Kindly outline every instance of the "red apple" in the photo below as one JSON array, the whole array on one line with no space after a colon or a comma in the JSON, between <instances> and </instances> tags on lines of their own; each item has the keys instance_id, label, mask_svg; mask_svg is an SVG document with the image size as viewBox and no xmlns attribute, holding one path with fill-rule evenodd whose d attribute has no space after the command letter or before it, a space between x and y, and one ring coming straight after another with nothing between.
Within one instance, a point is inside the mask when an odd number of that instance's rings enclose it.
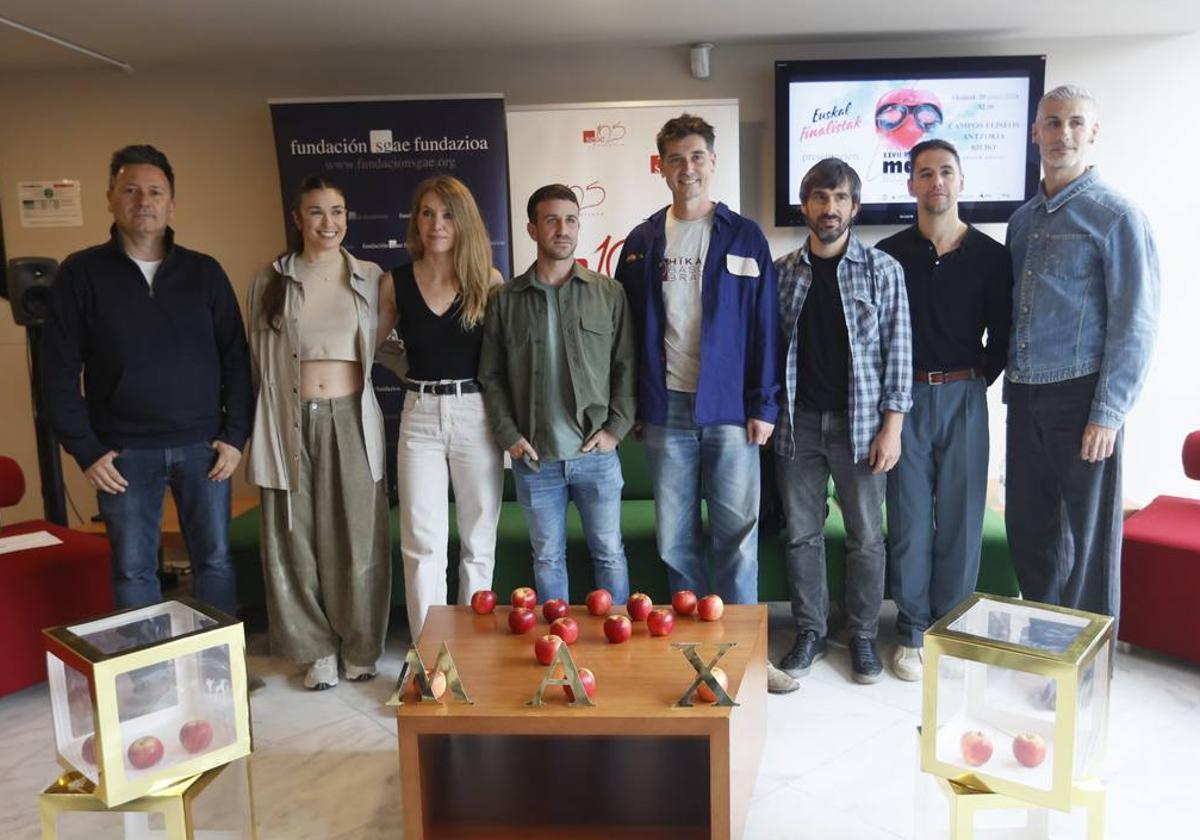
<instances>
[{"instance_id":1,"label":"red apple","mask_svg":"<svg viewBox=\"0 0 1200 840\"><path fill-rule=\"evenodd\" d=\"M963 735L960 741L961 752L966 763L972 766L980 766L989 760L993 751L993 745L991 741L983 732L977 730L967 732Z\"/></svg>"},{"instance_id":2,"label":"red apple","mask_svg":"<svg viewBox=\"0 0 1200 840\"><path fill-rule=\"evenodd\" d=\"M206 720L191 720L184 724L179 731L179 739L181 744L187 752L195 754L206 750L212 742L213 736L213 726Z\"/></svg>"},{"instance_id":3,"label":"red apple","mask_svg":"<svg viewBox=\"0 0 1200 840\"><path fill-rule=\"evenodd\" d=\"M547 601L543 604L542 613L544 618L548 623L552 623L557 619L567 616L569 613L569 605L564 599L552 599Z\"/></svg>"},{"instance_id":4,"label":"red apple","mask_svg":"<svg viewBox=\"0 0 1200 840\"><path fill-rule=\"evenodd\" d=\"M660 637L669 635L673 631L675 621L674 614L670 609L664 608L659 608L653 610L646 619L648 628L651 635Z\"/></svg>"},{"instance_id":5,"label":"red apple","mask_svg":"<svg viewBox=\"0 0 1200 840\"><path fill-rule=\"evenodd\" d=\"M1031 768L1039 766L1046 758L1046 742L1040 735L1033 733L1023 733L1014 738L1012 745L1013 755L1023 766Z\"/></svg>"},{"instance_id":6,"label":"red apple","mask_svg":"<svg viewBox=\"0 0 1200 840\"><path fill-rule=\"evenodd\" d=\"M702 621L715 621L720 619L723 614L724 608L723 600L717 594L711 594L700 599L697 605L697 612Z\"/></svg>"},{"instance_id":7,"label":"red apple","mask_svg":"<svg viewBox=\"0 0 1200 840\"><path fill-rule=\"evenodd\" d=\"M535 590L529 587L519 587L514 589L511 595L511 604L514 608L519 607L532 610L537 606L537 595Z\"/></svg>"},{"instance_id":8,"label":"red apple","mask_svg":"<svg viewBox=\"0 0 1200 840\"><path fill-rule=\"evenodd\" d=\"M93 733L86 738L81 747L82 758L87 764L96 765L95 738Z\"/></svg>"},{"instance_id":9,"label":"red apple","mask_svg":"<svg viewBox=\"0 0 1200 840\"><path fill-rule=\"evenodd\" d=\"M491 590L478 590L472 596L470 602L472 608L475 613L480 615L491 614L494 610L497 603L497 597L495 592Z\"/></svg>"},{"instance_id":10,"label":"red apple","mask_svg":"<svg viewBox=\"0 0 1200 840\"><path fill-rule=\"evenodd\" d=\"M575 619L568 617L564 617L554 620L550 627L550 633L561 638L568 645L573 644L578 640L579 634L579 625Z\"/></svg>"},{"instance_id":11,"label":"red apple","mask_svg":"<svg viewBox=\"0 0 1200 840\"><path fill-rule=\"evenodd\" d=\"M524 634L533 628L537 622L536 614L529 608L519 607L514 609L509 613L508 620L508 624L510 629L513 634Z\"/></svg>"},{"instance_id":12,"label":"red apple","mask_svg":"<svg viewBox=\"0 0 1200 840\"><path fill-rule=\"evenodd\" d=\"M163 743L155 736L144 736L134 741L128 749L127 755L130 762L136 769L145 769L153 766L162 759L164 752Z\"/></svg>"},{"instance_id":13,"label":"red apple","mask_svg":"<svg viewBox=\"0 0 1200 840\"><path fill-rule=\"evenodd\" d=\"M447 685L446 675L442 672L437 670L426 670L426 677L429 682L431 692L435 700L440 700L446 689ZM422 697L420 687L418 683L417 677L415 673L409 683L409 697L413 700L418 700Z\"/></svg>"},{"instance_id":14,"label":"red apple","mask_svg":"<svg viewBox=\"0 0 1200 840\"><path fill-rule=\"evenodd\" d=\"M608 615L612 607L613 602L611 593L608 590L601 588L588 593L586 597L586 603L589 614L596 616L603 616Z\"/></svg>"},{"instance_id":15,"label":"red apple","mask_svg":"<svg viewBox=\"0 0 1200 840\"><path fill-rule=\"evenodd\" d=\"M699 699L708 703L715 703L717 698L715 693L710 689L707 683L702 681L696 690L696 694ZM718 666L714 666L711 670L713 676L723 689L728 689L728 679L726 674L723 669Z\"/></svg>"},{"instance_id":16,"label":"red apple","mask_svg":"<svg viewBox=\"0 0 1200 840\"><path fill-rule=\"evenodd\" d=\"M627 611L632 621L644 621L653 609L653 603L649 596L644 593L639 592L631 595L627 602Z\"/></svg>"},{"instance_id":17,"label":"red apple","mask_svg":"<svg viewBox=\"0 0 1200 840\"><path fill-rule=\"evenodd\" d=\"M591 698L595 696L596 686L596 681L593 672L587 668L579 668L578 673L587 697ZM563 686L568 701L574 702L575 696L571 686L568 684Z\"/></svg>"},{"instance_id":18,"label":"red apple","mask_svg":"<svg viewBox=\"0 0 1200 840\"><path fill-rule=\"evenodd\" d=\"M542 635L534 642L534 649L535 657L540 664L547 667L553 659L556 652L564 641L557 635Z\"/></svg>"},{"instance_id":19,"label":"red apple","mask_svg":"<svg viewBox=\"0 0 1200 840\"><path fill-rule=\"evenodd\" d=\"M681 590L673 594L672 599L672 606L676 613L680 615L690 615L694 613L697 607L697 596L692 590Z\"/></svg>"},{"instance_id":20,"label":"red apple","mask_svg":"<svg viewBox=\"0 0 1200 840\"><path fill-rule=\"evenodd\" d=\"M606 637L610 643L617 644L625 642L631 637L632 631L632 624L629 618L623 615L614 615L609 617L604 621L603 629Z\"/></svg>"}]
</instances>

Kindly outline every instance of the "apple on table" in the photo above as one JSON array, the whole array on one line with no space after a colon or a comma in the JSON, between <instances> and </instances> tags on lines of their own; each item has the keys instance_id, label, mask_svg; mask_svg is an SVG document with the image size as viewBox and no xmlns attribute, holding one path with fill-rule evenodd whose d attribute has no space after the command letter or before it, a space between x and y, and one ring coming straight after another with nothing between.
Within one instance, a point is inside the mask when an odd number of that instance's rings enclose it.
<instances>
[{"instance_id":1,"label":"apple on table","mask_svg":"<svg viewBox=\"0 0 1200 840\"><path fill-rule=\"evenodd\" d=\"M569 614L569 605L564 599L549 599L543 605L542 610L543 616L547 623L551 623L557 619L565 617Z\"/></svg>"},{"instance_id":2,"label":"apple on table","mask_svg":"<svg viewBox=\"0 0 1200 840\"><path fill-rule=\"evenodd\" d=\"M691 615L696 612L698 601L696 594L691 590L681 590L674 593L671 600L672 606L676 613L680 615Z\"/></svg>"},{"instance_id":3,"label":"apple on table","mask_svg":"<svg viewBox=\"0 0 1200 840\"><path fill-rule=\"evenodd\" d=\"M537 606L537 593L532 587L518 587L511 592L511 605L515 608L524 608L532 610Z\"/></svg>"},{"instance_id":4,"label":"apple on table","mask_svg":"<svg viewBox=\"0 0 1200 840\"><path fill-rule=\"evenodd\" d=\"M650 597L644 593L638 592L632 594L629 598L626 605L628 614L631 620L636 621L644 621L653 609L653 603Z\"/></svg>"},{"instance_id":5,"label":"apple on table","mask_svg":"<svg viewBox=\"0 0 1200 840\"><path fill-rule=\"evenodd\" d=\"M518 607L511 610L508 617L508 623L510 630L513 634L524 634L533 628L537 622L536 615L531 608Z\"/></svg>"},{"instance_id":6,"label":"apple on table","mask_svg":"<svg viewBox=\"0 0 1200 840\"><path fill-rule=\"evenodd\" d=\"M543 635L538 638L534 644L535 657L539 664L546 666L550 665L558 649L563 643L563 639L556 635Z\"/></svg>"},{"instance_id":7,"label":"apple on table","mask_svg":"<svg viewBox=\"0 0 1200 840\"><path fill-rule=\"evenodd\" d=\"M589 614L596 616L606 616L611 610L613 603L612 595L607 589L599 588L588 593L586 597L586 603Z\"/></svg>"},{"instance_id":8,"label":"apple on table","mask_svg":"<svg viewBox=\"0 0 1200 840\"><path fill-rule=\"evenodd\" d=\"M626 641L631 637L632 631L632 623L628 617L620 614L610 616L606 619L603 625L603 630L606 637L609 642L615 644L620 644Z\"/></svg>"},{"instance_id":9,"label":"apple on table","mask_svg":"<svg viewBox=\"0 0 1200 840\"><path fill-rule=\"evenodd\" d=\"M652 636L661 637L670 635L674 627L675 619L673 611L667 608L658 608L651 611L646 620L649 631Z\"/></svg>"},{"instance_id":10,"label":"apple on table","mask_svg":"<svg viewBox=\"0 0 1200 840\"><path fill-rule=\"evenodd\" d=\"M584 667L578 669L578 674L586 695L589 698L594 698L596 690L596 680L594 674L590 669ZM575 694L570 684L564 684L563 689L569 702L575 702Z\"/></svg>"},{"instance_id":11,"label":"apple on table","mask_svg":"<svg viewBox=\"0 0 1200 840\"><path fill-rule=\"evenodd\" d=\"M573 644L579 639L579 626L576 620L568 616L556 619L552 623L550 627L550 633L561 638L568 645Z\"/></svg>"},{"instance_id":12,"label":"apple on table","mask_svg":"<svg viewBox=\"0 0 1200 840\"><path fill-rule=\"evenodd\" d=\"M495 592L491 590L479 590L472 595L470 603L473 610L476 614L482 615L491 614L494 610L497 603L497 597Z\"/></svg>"}]
</instances>

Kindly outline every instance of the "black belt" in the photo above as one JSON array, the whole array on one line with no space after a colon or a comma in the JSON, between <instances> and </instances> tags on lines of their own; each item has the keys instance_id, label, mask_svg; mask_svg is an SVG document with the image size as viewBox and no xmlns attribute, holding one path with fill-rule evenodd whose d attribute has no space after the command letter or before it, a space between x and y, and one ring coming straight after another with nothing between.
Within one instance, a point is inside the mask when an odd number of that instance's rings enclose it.
<instances>
[{"instance_id":1,"label":"black belt","mask_svg":"<svg viewBox=\"0 0 1200 840\"><path fill-rule=\"evenodd\" d=\"M411 381L402 381L404 391L441 396L478 393L482 390L478 380L462 380L457 382L435 383Z\"/></svg>"},{"instance_id":2,"label":"black belt","mask_svg":"<svg viewBox=\"0 0 1200 840\"><path fill-rule=\"evenodd\" d=\"M950 371L935 371L929 372L914 370L914 382L932 385L937 385L976 378L984 375L982 369L973 368Z\"/></svg>"}]
</instances>

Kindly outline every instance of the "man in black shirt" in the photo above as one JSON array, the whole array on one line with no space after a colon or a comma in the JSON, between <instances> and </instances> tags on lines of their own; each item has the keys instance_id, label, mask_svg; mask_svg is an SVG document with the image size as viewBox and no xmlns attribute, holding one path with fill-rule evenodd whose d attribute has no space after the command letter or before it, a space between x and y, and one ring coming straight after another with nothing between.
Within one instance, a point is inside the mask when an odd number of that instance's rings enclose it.
<instances>
[{"instance_id":1,"label":"man in black shirt","mask_svg":"<svg viewBox=\"0 0 1200 840\"><path fill-rule=\"evenodd\" d=\"M912 372L909 318L901 266L891 257L864 244L850 228L861 202L861 178L846 162L831 157L814 165L803 178L799 195L809 233L801 247L777 261L785 400L773 442L781 502L787 523L787 562L796 640L778 667L792 677L803 677L827 649L829 602L823 530L828 513L827 484L832 477L847 530L845 588L846 633L854 681L875 683L884 670L875 643L885 579L885 550L882 509L886 484L885 475L902 456L901 428L911 401Z\"/></svg>"},{"instance_id":2,"label":"man in black shirt","mask_svg":"<svg viewBox=\"0 0 1200 840\"><path fill-rule=\"evenodd\" d=\"M909 193L917 199L918 223L880 242L877 247L893 256L903 266L912 322L914 374L913 406L902 429L902 458L888 477L887 502L891 590L898 607L897 628L899 644L893 658L894 673L903 680L921 679L923 631L974 590L978 573L987 482L988 448L987 386L1001 374L1006 361L1011 313L1011 264L1006 248L959 219L957 201L964 182L958 155L952 144L938 138L917 144L910 152Z\"/></svg>"},{"instance_id":3,"label":"man in black shirt","mask_svg":"<svg viewBox=\"0 0 1200 840\"><path fill-rule=\"evenodd\" d=\"M248 351L241 315L227 276L213 258L176 245L169 223L174 210L174 174L166 156L153 147L144 145L120 149L111 158L108 203L114 220L109 241L69 256L51 290L43 348L42 386L49 418L64 448L76 459L97 494L113 551L113 583L118 607L140 606L161 600L156 561L165 488L171 487L192 566L194 596L230 614L236 613L235 579L228 546L231 497L229 479L238 463L250 429L252 406ZM80 394L81 369L86 393Z\"/></svg>"}]
</instances>

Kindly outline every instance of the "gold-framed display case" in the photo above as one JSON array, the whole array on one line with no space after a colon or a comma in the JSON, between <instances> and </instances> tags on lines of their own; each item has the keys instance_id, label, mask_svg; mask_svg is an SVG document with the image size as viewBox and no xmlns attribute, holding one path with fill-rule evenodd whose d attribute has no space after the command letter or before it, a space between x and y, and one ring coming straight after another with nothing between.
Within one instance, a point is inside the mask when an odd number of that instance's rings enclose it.
<instances>
[{"instance_id":1,"label":"gold-framed display case","mask_svg":"<svg viewBox=\"0 0 1200 840\"><path fill-rule=\"evenodd\" d=\"M1066 608L976 593L934 624L925 634L925 647L921 750L921 769L971 788L1007 795L1041 807L1070 811L1074 785L1092 776L1106 745L1113 643L1113 618Z\"/></svg>"},{"instance_id":2,"label":"gold-framed display case","mask_svg":"<svg viewBox=\"0 0 1200 840\"><path fill-rule=\"evenodd\" d=\"M915 840L1105 840L1105 790L1098 780L1090 779L1075 783L1072 788L1072 809L1067 813L1035 806L1010 796L969 788L941 777L921 773L919 783L925 790L918 791Z\"/></svg>"},{"instance_id":3,"label":"gold-framed display case","mask_svg":"<svg viewBox=\"0 0 1200 840\"><path fill-rule=\"evenodd\" d=\"M181 598L44 631L56 748L60 765L85 777L94 787L94 795L108 806L119 805L250 754L251 744L246 682L243 624L198 601Z\"/></svg>"},{"instance_id":4,"label":"gold-framed display case","mask_svg":"<svg viewBox=\"0 0 1200 840\"><path fill-rule=\"evenodd\" d=\"M65 773L38 796L43 840L256 840L250 761L246 758L173 783L156 792L114 807L108 806L95 795L95 786L76 770Z\"/></svg>"}]
</instances>

